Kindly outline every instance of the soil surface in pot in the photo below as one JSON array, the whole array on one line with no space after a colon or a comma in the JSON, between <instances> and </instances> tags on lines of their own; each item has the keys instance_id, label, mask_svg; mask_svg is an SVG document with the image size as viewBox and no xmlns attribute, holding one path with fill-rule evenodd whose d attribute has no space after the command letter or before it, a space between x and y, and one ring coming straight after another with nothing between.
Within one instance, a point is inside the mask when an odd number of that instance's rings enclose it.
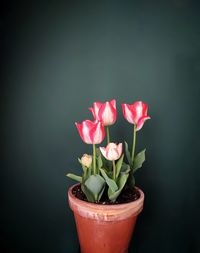
<instances>
[{"instance_id":1,"label":"soil surface in pot","mask_svg":"<svg viewBox=\"0 0 200 253\"><path fill-rule=\"evenodd\" d=\"M122 204L131 202L136 200L140 197L140 193L139 192L136 188L131 189L129 188L125 188L127 189L123 189L120 195L117 199L116 202L112 203L108 198L106 195L107 191L105 189L104 193L106 194L103 194L99 203L98 204L110 205L115 204ZM81 189L81 185L76 185L72 190L72 194L76 196L78 199L89 202L88 201L85 195Z\"/></svg>"}]
</instances>

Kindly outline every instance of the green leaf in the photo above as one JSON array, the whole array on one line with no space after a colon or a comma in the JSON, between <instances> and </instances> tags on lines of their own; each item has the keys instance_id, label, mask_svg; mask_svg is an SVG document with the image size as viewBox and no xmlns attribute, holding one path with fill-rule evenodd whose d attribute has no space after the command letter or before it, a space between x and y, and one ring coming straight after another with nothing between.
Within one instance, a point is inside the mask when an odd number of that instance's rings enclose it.
<instances>
[{"instance_id":1,"label":"green leaf","mask_svg":"<svg viewBox=\"0 0 200 253\"><path fill-rule=\"evenodd\" d=\"M125 149L126 157L128 161L128 162L132 168L133 165L133 161L132 161L130 153L127 142L125 140Z\"/></svg>"},{"instance_id":2,"label":"green leaf","mask_svg":"<svg viewBox=\"0 0 200 253\"><path fill-rule=\"evenodd\" d=\"M131 171L128 178L127 185L131 188L133 188L135 185L135 179L132 171Z\"/></svg>"},{"instance_id":3,"label":"green leaf","mask_svg":"<svg viewBox=\"0 0 200 253\"><path fill-rule=\"evenodd\" d=\"M85 185L85 181L90 177L91 173L91 169L85 167L86 169L83 173L81 187L82 190L86 196L88 201L91 202L95 202L95 199L93 195L90 191Z\"/></svg>"},{"instance_id":4,"label":"green leaf","mask_svg":"<svg viewBox=\"0 0 200 253\"><path fill-rule=\"evenodd\" d=\"M82 177L82 182L84 182L90 177L91 173L91 169L88 168L84 166L84 171Z\"/></svg>"},{"instance_id":5,"label":"green leaf","mask_svg":"<svg viewBox=\"0 0 200 253\"><path fill-rule=\"evenodd\" d=\"M101 173L110 189L112 190L110 191L116 192L114 191L118 190L118 186L117 186L116 182L109 177L108 176L104 170L102 169L100 169Z\"/></svg>"},{"instance_id":6,"label":"green leaf","mask_svg":"<svg viewBox=\"0 0 200 253\"><path fill-rule=\"evenodd\" d=\"M105 189L105 183L104 186L100 192L97 199L97 202L99 202L102 196Z\"/></svg>"},{"instance_id":7,"label":"green leaf","mask_svg":"<svg viewBox=\"0 0 200 253\"><path fill-rule=\"evenodd\" d=\"M112 172L112 165L113 167L112 161L107 160L103 155L102 158L103 166L102 167L107 170L111 170Z\"/></svg>"},{"instance_id":8,"label":"green leaf","mask_svg":"<svg viewBox=\"0 0 200 253\"><path fill-rule=\"evenodd\" d=\"M98 201L99 199L99 195L103 194L102 193L102 191L105 186L105 180L99 175L92 175L84 182L86 183L84 183L87 188L92 194L94 197L95 201Z\"/></svg>"},{"instance_id":9,"label":"green leaf","mask_svg":"<svg viewBox=\"0 0 200 253\"><path fill-rule=\"evenodd\" d=\"M87 187L83 184L81 184L81 188L84 193L86 196L88 201L91 202L95 202L95 199L93 195L90 191L91 190L87 189Z\"/></svg>"},{"instance_id":10,"label":"green leaf","mask_svg":"<svg viewBox=\"0 0 200 253\"><path fill-rule=\"evenodd\" d=\"M116 165L116 178L118 178L118 176L119 176L123 161L124 155L124 153L117 162Z\"/></svg>"},{"instance_id":11,"label":"green leaf","mask_svg":"<svg viewBox=\"0 0 200 253\"><path fill-rule=\"evenodd\" d=\"M101 156L101 153L98 157L97 155L97 165L99 170L102 168L103 164Z\"/></svg>"},{"instance_id":12,"label":"green leaf","mask_svg":"<svg viewBox=\"0 0 200 253\"><path fill-rule=\"evenodd\" d=\"M66 176L81 183L82 181L82 177L76 175L71 173L68 173Z\"/></svg>"},{"instance_id":13,"label":"green leaf","mask_svg":"<svg viewBox=\"0 0 200 253\"><path fill-rule=\"evenodd\" d=\"M137 169L141 168L143 163L145 160L145 153L146 149L143 150L135 156L133 166L133 170L132 170L134 174L137 170Z\"/></svg>"},{"instance_id":14,"label":"green leaf","mask_svg":"<svg viewBox=\"0 0 200 253\"><path fill-rule=\"evenodd\" d=\"M130 171L130 165L129 165L124 162L123 163L121 169L121 171L119 172L124 173L129 173Z\"/></svg>"},{"instance_id":15,"label":"green leaf","mask_svg":"<svg viewBox=\"0 0 200 253\"><path fill-rule=\"evenodd\" d=\"M97 146L96 151L96 156L102 155L101 154L101 152L99 148Z\"/></svg>"},{"instance_id":16,"label":"green leaf","mask_svg":"<svg viewBox=\"0 0 200 253\"><path fill-rule=\"evenodd\" d=\"M115 202L118 196L119 196L127 181L129 174L127 174L123 173L123 175L122 173L118 179L117 186L118 184L118 190L114 192L113 193L109 187L108 191L108 195L109 199L113 202Z\"/></svg>"}]
</instances>

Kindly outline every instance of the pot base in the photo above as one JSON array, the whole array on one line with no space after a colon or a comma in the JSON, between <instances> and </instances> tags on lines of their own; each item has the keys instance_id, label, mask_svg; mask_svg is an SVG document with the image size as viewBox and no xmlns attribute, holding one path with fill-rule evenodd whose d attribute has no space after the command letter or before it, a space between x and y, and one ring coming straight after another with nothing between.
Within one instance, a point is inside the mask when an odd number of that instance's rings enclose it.
<instances>
[{"instance_id":1,"label":"pot base","mask_svg":"<svg viewBox=\"0 0 200 253\"><path fill-rule=\"evenodd\" d=\"M116 222L105 222L93 220L88 221L88 219L79 215L75 214L75 218L78 235L79 240L81 249L81 253L128 253L128 248L129 244L135 225L137 217L133 217L123 220Z\"/></svg>"}]
</instances>

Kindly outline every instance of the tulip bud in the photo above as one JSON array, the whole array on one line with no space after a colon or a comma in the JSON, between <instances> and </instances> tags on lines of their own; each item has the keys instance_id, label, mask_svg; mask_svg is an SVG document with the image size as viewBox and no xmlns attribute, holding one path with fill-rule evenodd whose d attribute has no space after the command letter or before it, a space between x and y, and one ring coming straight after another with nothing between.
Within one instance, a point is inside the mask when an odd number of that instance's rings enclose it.
<instances>
[{"instance_id":1,"label":"tulip bud","mask_svg":"<svg viewBox=\"0 0 200 253\"><path fill-rule=\"evenodd\" d=\"M93 103L93 107L90 107L89 109L92 113L95 120L98 120L102 122L104 126L108 126L113 125L116 121L117 116L116 105L116 101L114 98L113 100L105 102L106 103L95 102Z\"/></svg>"},{"instance_id":2,"label":"tulip bud","mask_svg":"<svg viewBox=\"0 0 200 253\"><path fill-rule=\"evenodd\" d=\"M151 118L147 115L148 109L148 105L141 101L137 101L132 104L122 104L122 106L123 114L126 120L130 123L135 125L136 127L136 131L139 131L143 126L145 121Z\"/></svg>"},{"instance_id":3,"label":"tulip bud","mask_svg":"<svg viewBox=\"0 0 200 253\"><path fill-rule=\"evenodd\" d=\"M81 164L86 167L89 168L90 168L90 167L92 163L92 156L87 154L84 154L81 158Z\"/></svg>"},{"instance_id":4,"label":"tulip bud","mask_svg":"<svg viewBox=\"0 0 200 253\"><path fill-rule=\"evenodd\" d=\"M118 145L114 143L110 143L105 147L100 147L100 150L103 156L108 160L113 161L119 159L122 154L122 143L119 143Z\"/></svg>"},{"instance_id":5,"label":"tulip bud","mask_svg":"<svg viewBox=\"0 0 200 253\"><path fill-rule=\"evenodd\" d=\"M104 128L102 122L98 121L85 120L81 123L75 123L81 138L82 138L83 141L88 144L98 144L102 142L105 136L105 133Z\"/></svg>"}]
</instances>

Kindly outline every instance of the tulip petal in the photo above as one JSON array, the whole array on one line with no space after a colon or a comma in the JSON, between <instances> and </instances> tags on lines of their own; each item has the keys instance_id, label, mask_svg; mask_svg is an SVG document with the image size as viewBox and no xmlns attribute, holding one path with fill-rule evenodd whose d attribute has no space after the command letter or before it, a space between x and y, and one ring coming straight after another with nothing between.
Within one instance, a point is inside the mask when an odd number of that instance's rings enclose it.
<instances>
[{"instance_id":1,"label":"tulip petal","mask_svg":"<svg viewBox=\"0 0 200 253\"><path fill-rule=\"evenodd\" d=\"M79 123L76 122L75 124L78 130L80 136L83 141L84 143L85 141L85 139L82 133L82 125L83 124Z\"/></svg>"},{"instance_id":2,"label":"tulip petal","mask_svg":"<svg viewBox=\"0 0 200 253\"><path fill-rule=\"evenodd\" d=\"M90 138L89 132L89 128L90 129L92 125L92 121L88 120L83 121L80 125L79 123L75 123L80 135L80 136L84 142L88 144L92 144L92 142Z\"/></svg>"},{"instance_id":3,"label":"tulip petal","mask_svg":"<svg viewBox=\"0 0 200 253\"><path fill-rule=\"evenodd\" d=\"M141 101L137 101L132 104L122 104L122 108L123 114L126 120L131 123L136 125L138 129L142 127L141 124L143 125L141 120L140 124L139 122L139 128L138 125L138 121L142 118L147 116L148 109L148 105Z\"/></svg>"},{"instance_id":4,"label":"tulip petal","mask_svg":"<svg viewBox=\"0 0 200 253\"><path fill-rule=\"evenodd\" d=\"M114 143L109 143L106 147L106 148L101 147L101 149L100 147L101 152L106 159L111 161L118 160L120 157L122 153L122 143L121 143L118 145Z\"/></svg>"},{"instance_id":5,"label":"tulip petal","mask_svg":"<svg viewBox=\"0 0 200 253\"><path fill-rule=\"evenodd\" d=\"M133 103L131 107L132 107L132 111L134 122L134 124L138 125L136 124L138 124L138 120L142 117L147 116L148 106L148 105L141 101L137 101Z\"/></svg>"},{"instance_id":6,"label":"tulip petal","mask_svg":"<svg viewBox=\"0 0 200 253\"><path fill-rule=\"evenodd\" d=\"M145 117L141 117L138 121L136 128L136 131L139 131L143 126L145 121L151 118L148 116L143 116Z\"/></svg>"},{"instance_id":7,"label":"tulip petal","mask_svg":"<svg viewBox=\"0 0 200 253\"><path fill-rule=\"evenodd\" d=\"M143 115L146 116L147 116L148 109L148 105L144 103L143 104Z\"/></svg>"},{"instance_id":8,"label":"tulip petal","mask_svg":"<svg viewBox=\"0 0 200 253\"><path fill-rule=\"evenodd\" d=\"M75 123L80 135L80 136L85 143L90 144L98 144L103 141L103 140L105 136L105 132L102 124L100 121L96 121L94 122L90 120L86 120L81 123Z\"/></svg>"},{"instance_id":9,"label":"tulip petal","mask_svg":"<svg viewBox=\"0 0 200 253\"><path fill-rule=\"evenodd\" d=\"M106 148L104 147L100 147L100 150L103 156L106 158Z\"/></svg>"},{"instance_id":10,"label":"tulip petal","mask_svg":"<svg viewBox=\"0 0 200 253\"><path fill-rule=\"evenodd\" d=\"M91 112L94 118L95 120L96 118L95 112L93 107L89 107L91 108L88 108Z\"/></svg>"},{"instance_id":11,"label":"tulip petal","mask_svg":"<svg viewBox=\"0 0 200 253\"><path fill-rule=\"evenodd\" d=\"M111 149L106 149L106 155L107 159L113 161L118 159L119 158L119 154L117 149L115 148L109 148Z\"/></svg>"},{"instance_id":12,"label":"tulip petal","mask_svg":"<svg viewBox=\"0 0 200 253\"><path fill-rule=\"evenodd\" d=\"M93 126L90 131L90 137L92 141L92 143L97 144L101 143L103 140L105 136L105 133L104 128L102 124L103 123L99 121L94 123L93 122Z\"/></svg>"},{"instance_id":13,"label":"tulip petal","mask_svg":"<svg viewBox=\"0 0 200 253\"><path fill-rule=\"evenodd\" d=\"M109 103L114 107L115 110L116 108L116 100L114 98L112 101L111 99Z\"/></svg>"},{"instance_id":14,"label":"tulip petal","mask_svg":"<svg viewBox=\"0 0 200 253\"><path fill-rule=\"evenodd\" d=\"M111 142L106 146L106 150L111 149L109 148L113 148L117 149L117 144L112 142Z\"/></svg>"},{"instance_id":15,"label":"tulip petal","mask_svg":"<svg viewBox=\"0 0 200 253\"><path fill-rule=\"evenodd\" d=\"M117 147L117 149L119 156L120 157L122 153L122 143L119 143Z\"/></svg>"},{"instance_id":16,"label":"tulip petal","mask_svg":"<svg viewBox=\"0 0 200 253\"><path fill-rule=\"evenodd\" d=\"M128 104L122 104L121 107L122 105L122 109L124 117L129 123L134 124L135 124L132 112L132 105Z\"/></svg>"},{"instance_id":17,"label":"tulip petal","mask_svg":"<svg viewBox=\"0 0 200 253\"><path fill-rule=\"evenodd\" d=\"M94 118L98 120L100 120L98 116L98 113L100 108L102 104L103 103L98 102L94 102L93 105L95 117Z\"/></svg>"},{"instance_id":18,"label":"tulip petal","mask_svg":"<svg viewBox=\"0 0 200 253\"><path fill-rule=\"evenodd\" d=\"M103 103L100 108L98 113L98 117L101 121L102 120L104 126L108 126L114 124L116 120L117 114L116 110L112 105L110 102L105 102L107 103Z\"/></svg>"}]
</instances>

